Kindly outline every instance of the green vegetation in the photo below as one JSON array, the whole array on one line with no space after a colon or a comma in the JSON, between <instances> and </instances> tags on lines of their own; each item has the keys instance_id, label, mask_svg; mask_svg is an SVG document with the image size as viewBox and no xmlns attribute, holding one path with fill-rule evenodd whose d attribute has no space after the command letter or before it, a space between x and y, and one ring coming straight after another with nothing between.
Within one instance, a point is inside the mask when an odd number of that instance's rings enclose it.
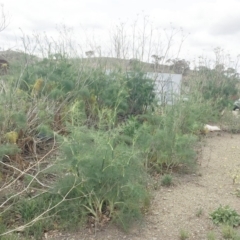
<instances>
[{"instance_id":1,"label":"green vegetation","mask_svg":"<svg viewBox=\"0 0 240 240\"><path fill-rule=\"evenodd\" d=\"M238 239L240 239L240 235L233 227L228 225L224 225L222 228L222 235L224 239L240 240Z\"/></svg>"},{"instance_id":2,"label":"green vegetation","mask_svg":"<svg viewBox=\"0 0 240 240\"><path fill-rule=\"evenodd\" d=\"M211 232L208 232L207 236L207 240L216 240L215 233L213 231L209 231Z\"/></svg>"},{"instance_id":3,"label":"green vegetation","mask_svg":"<svg viewBox=\"0 0 240 240\"><path fill-rule=\"evenodd\" d=\"M164 186L168 187L172 185L173 184L173 180L171 175L167 174L166 174L164 175L163 176L161 181L161 185Z\"/></svg>"},{"instance_id":4,"label":"green vegetation","mask_svg":"<svg viewBox=\"0 0 240 240\"><path fill-rule=\"evenodd\" d=\"M201 217L203 214L203 208L199 208L196 213L197 218L198 217Z\"/></svg>"},{"instance_id":5,"label":"green vegetation","mask_svg":"<svg viewBox=\"0 0 240 240\"><path fill-rule=\"evenodd\" d=\"M236 196L240 198L240 189L237 189L235 195L236 193Z\"/></svg>"},{"instance_id":6,"label":"green vegetation","mask_svg":"<svg viewBox=\"0 0 240 240\"><path fill-rule=\"evenodd\" d=\"M180 233L179 239L181 240L185 240L189 238L189 234L188 231L187 231L183 229L182 230L181 228Z\"/></svg>"},{"instance_id":7,"label":"green vegetation","mask_svg":"<svg viewBox=\"0 0 240 240\"><path fill-rule=\"evenodd\" d=\"M214 224L225 224L227 225L236 227L240 225L240 216L236 211L232 209L228 206L223 206L225 207L220 206L220 207L210 214L211 217Z\"/></svg>"},{"instance_id":8,"label":"green vegetation","mask_svg":"<svg viewBox=\"0 0 240 240\"><path fill-rule=\"evenodd\" d=\"M62 231L76 229L85 225L90 228L100 228L112 222L127 230L135 220L140 219L148 209L151 201L152 175L162 176L161 185L166 186L172 185L174 172L183 173L196 171L196 150L205 123L219 120L221 111L229 105L231 100L237 93L237 75L228 75L223 71L215 69L188 70L182 91L189 97L187 102L182 101L180 96L173 105L159 104L156 99L155 82L145 74L146 69L159 70L150 68L148 64L141 61L135 61L128 68L116 63L114 67L105 64L102 58L71 57L62 49L58 47L50 48L50 44L44 57L38 59L24 53L24 61L13 63L8 75L1 76L4 83L0 90L0 121L0 158L0 235L2 239L15 239L15 233L20 231L24 238L42 239L44 233L54 229ZM219 210L211 215L216 223L229 223L234 226L239 225L239 216L228 208ZM187 239L189 235L186 231L180 230L180 239ZM168 70L173 73L174 66ZM199 209L197 216L203 214ZM53 52L52 48L60 51Z\"/></svg>"}]
</instances>

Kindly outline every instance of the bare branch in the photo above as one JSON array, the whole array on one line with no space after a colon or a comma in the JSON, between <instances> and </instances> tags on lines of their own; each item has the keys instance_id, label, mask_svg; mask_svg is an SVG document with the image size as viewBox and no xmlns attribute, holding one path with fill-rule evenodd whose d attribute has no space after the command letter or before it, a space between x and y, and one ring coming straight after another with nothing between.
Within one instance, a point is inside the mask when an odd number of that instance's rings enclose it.
<instances>
[{"instance_id":1,"label":"bare branch","mask_svg":"<svg viewBox=\"0 0 240 240\"><path fill-rule=\"evenodd\" d=\"M31 166L29 167L24 171L22 171L18 169L13 166L11 166L14 169L19 171L20 172L22 173L20 174L19 175L14 181L13 181L3 188L0 189L1 190L7 189L8 188L13 184L25 174L35 166L37 165L45 159L49 154L55 150L57 149L53 147L48 153L44 155L41 159ZM6 164L2 162L0 163L6 165L10 166L11 165ZM1 208L2 206L2 205L0 206Z\"/></svg>"},{"instance_id":2,"label":"bare branch","mask_svg":"<svg viewBox=\"0 0 240 240\"><path fill-rule=\"evenodd\" d=\"M4 10L4 6L2 3L1 5L0 9L1 7L0 14L1 14L0 19L0 32L1 32L6 29L9 24L9 22Z\"/></svg>"},{"instance_id":3,"label":"bare branch","mask_svg":"<svg viewBox=\"0 0 240 240\"><path fill-rule=\"evenodd\" d=\"M65 195L63 196L62 200L57 203L53 206L52 207L50 202L49 205L49 207L43 212L38 216L31 221L24 225L17 227L14 229L8 231L4 233L0 234L0 236L8 235L9 234L18 231L22 232L23 231L27 228L31 226L38 221L45 218L44 215L58 206L63 202L67 200L68 200L67 197L72 190L79 185L83 183L81 182L77 184L76 182L77 178L75 178L75 181L73 185ZM78 198L81 198L86 196L82 196Z\"/></svg>"}]
</instances>

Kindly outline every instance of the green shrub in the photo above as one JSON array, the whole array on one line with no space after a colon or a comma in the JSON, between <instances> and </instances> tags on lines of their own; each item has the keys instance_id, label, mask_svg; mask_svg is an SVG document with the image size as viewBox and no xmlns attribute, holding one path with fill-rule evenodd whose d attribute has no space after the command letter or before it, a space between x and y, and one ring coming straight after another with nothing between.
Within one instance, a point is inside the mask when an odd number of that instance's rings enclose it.
<instances>
[{"instance_id":1,"label":"green shrub","mask_svg":"<svg viewBox=\"0 0 240 240\"><path fill-rule=\"evenodd\" d=\"M207 240L216 240L215 233L213 231L209 231L211 232L208 232L207 236Z\"/></svg>"},{"instance_id":2,"label":"green shrub","mask_svg":"<svg viewBox=\"0 0 240 240\"><path fill-rule=\"evenodd\" d=\"M223 206L225 207L220 206L220 207L210 214L210 216L214 224L225 224L236 227L240 225L240 216L236 211L232 209L228 206Z\"/></svg>"},{"instance_id":3,"label":"green shrub","mask_svg":"<svg viewBox=\"0 0 240 240\"><path fill-rule=\"evenodd\" d=\"M181 166L184 167L188 167L193 168L196 162L195 159L195 155L194 146L196 141L196 137L192 135L182 134L178 134L172 129L164 128L166 129L156 129L154 133L149 138L148 161L149 167L152 166L158 168L160 167L160 170L168 170L172 168ZM146 136L145 133L142 137Z\"/></svg>"},{"instance_id":4,"label":"green shrub","mask_svg":"<svg viewBox=\"0 0 240 240\"><path fill-rule=\"evenodd\" d=\"M77 187L70 191L69 195L70 199L72 195L80 197L81 205L85 208L86 212L94 217L96 222L101 222L104 215L114 221L117 221L123 228L127 229L132 218L141 217L141 212L148 198L148 194L146 188L146 174L144 171L143 159L140 153L134 146L130 146L119 140L117 137L119 133L112 130L111 132L97 132L84 128L71 128L72 135L63 143L63 149L66 159L62 162L71 173L70 176L63 177L59 184L56 187L56 191L62 194L70 190L74 182L80 182ZM68 178L72 179L72 184L67 185L66 182Z\"/></svg>"},{"instance_id":5,"label":"green shrub","mask_svg":"<svg viewBox=\"0 0 240 240\"><path fill-rule=\"evenodd\" d=\"M180 237L179 235L180 240L185 240L189 238L189 234L186 230L182 229L180 231Z\"/></svg>"},{"instance_id":6,"label":"green shrub","mask_svg":"<svg viewBox=\"0 0 240 240\"><path fill-rule=\"evenodd\" d=\"M48 94L51 98L56 99L62 98L67 93L74 90L77 86L78 76L77 70L74 64L68 57L63 54L56 54L52 55L49 55L49 57L45 58L41 61L32 64L28 66L28 67L24 73L23 78L20 85L21 89L22 89L31 93L34 85L37 79L43 79L43 85L39 91L39 92ZM58 93L55 91L58 90Z\"/></svg>"},{"instance_id":7,"label":"green shrub","mask_svg":"<svg viewBox=\"0 0 240 240\"><path fill-rule=\"evenodd\" d=\"M53 188L51 191L39 195L32 198L23 198L15 203L10 210L5 212L3 215L6 224L9 225L14 219L18 219L17 224L26 226L22 234L26 237L34 237L34 239L42 239L44 232L49 231L53 229L71 230L75 230L85 222L86 222L86 216L87 212L83 206L82 207L83 202L79 200L81 196L81 193L73 190L70 194L66 194L65 190L71 188L74 184L72 180L66 179L60 184L66 184L61 187L62 192L55 192Z\"/></svg>"},{"instance_id":8,"label":"green shrub","mask_svg":"<svg viewBox=\"0 0 240 240\"><path fill-rule=\"evenodd\" d=\"M172 185L173 184L173 180L171 175L167 174L166 174L164 175L163 176L161 181L161 185L164 186L168 187Z\"/></svg>"},{"instance_id":9,"label":"green shrub","mask_svg":"<svg viewBox=\"0 0 240 240\"><path fill-rule=\"evenodd\" d=\"M238 240L240 239L240 235L238 233L232 226L226 225L222 227L222 235L224 239L229 239Z\"/></svg>"},{"instance_id":10,"label":"green shrub","mask_svg":"<svg viewBox=\"0 0 240 240\"><path fill-rule=\"evenodd\" d=\"M236 196L240 198L240 189L237 189L235 195L236 193Z\"/></svg>"},{"instance_id":11,"label":"green shrub","mask_svg":"<svg viewBox=\"0 0 240 240\"><path fill-rule=\"evenodd\" d=\"M99 120L97 115L99 111L106 109L111 109L113 112L113 117L116 121L121 122L124 120L128 119L128 117L135 116L146 113L147 109L153 102L155 97L154 90L154 82L145 75L140 69L136 68L130 72L116 71L107 72L103 69L98 69L93 72L88 78L86 84L86 89L89 94L85 98L85 108L86 114L88 119Z\"/></svg>"},{"instance_id":12,"label":"green shrub","mask_svg":"<svg viewBox=\"0 0 240 240\"><path fill-rule=\"evenodd\" d=\"M129 94L127 101L128 99L128 112L126 112L130 115L137 115L146 113L147 108L152 104L155 98L154 89L154 81L151 79L147 78L146 74L136 65L136 67L130 72L126 74L127 87Z\"/></svg>"},{"instance_id":13,"label":"green shrub","mask_svg":"<svg viewBox=\"0 0 240 240\"><path fill-rule=\"evenodd\" d=\"M199 208L196 213L197 218L198 217L202 216L203 212L203 208Z\"/></svg>"},{"instance_id":14,"label":"green shrub","mask_svg":"<svg viewBox=\"0 0 240 240\"><path fill-rule=\"evenodd\" d=\"M238 93L238 89L237 85L239 80L236 75L228 76L224 71L220 71L217 69L213 69L205 68L195 73L197 74L195 76L195 81L198 85L198 89L201 93L205 101L211 100L212 111L214 114L219 115L220 111L232 104L233 99L235 98Z\"/></svg>"}]
</instances>

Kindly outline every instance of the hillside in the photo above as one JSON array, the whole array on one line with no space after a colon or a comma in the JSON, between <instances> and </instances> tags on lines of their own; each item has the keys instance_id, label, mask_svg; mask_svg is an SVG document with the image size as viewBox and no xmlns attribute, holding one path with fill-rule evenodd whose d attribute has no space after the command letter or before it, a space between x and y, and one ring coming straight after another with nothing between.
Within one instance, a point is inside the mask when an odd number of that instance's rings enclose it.
<instances>
[{"instance_id":1,"label":"hillside","mask_svg":"<svg viewBox=\"0 0 240 240\"><path fill-rule=\"evenodd\" d=\"M5 50L7 51L0 51L0 59L8 60L7 61L11 64L9 65L14 64L20 62L25 62L27 61L31 63L32 62L38 61L40 59L36 56L25 53L21 51Z\"/></svg>"},{"instance_id":2,"label":"hillside","mask_svg":"<svg viewBox=\"0 0 240 240\"><path fill-rule=\"evenodd\" d=\"M99 66L104 67L107 69L117 68L126 69L126 72L127 71L131 70L133 66L137 63L141 66L144 71L149 72L162 72L166 73L170 72L174 73L170 70L170 66L159 64L157 66L153 63L143 62L136 59L122 59L110 57L90 57L86 58L72 58L72 59L75 63L76 61L86 66L92 67L94 68ZM25 63L27 62L31 64L42 59L34 55L25 53L21 51L7 50L5 51L0 51L0 59L3 59L9 62L10 65L14 65L20 63Z\"/></svg>"}]
</instances>

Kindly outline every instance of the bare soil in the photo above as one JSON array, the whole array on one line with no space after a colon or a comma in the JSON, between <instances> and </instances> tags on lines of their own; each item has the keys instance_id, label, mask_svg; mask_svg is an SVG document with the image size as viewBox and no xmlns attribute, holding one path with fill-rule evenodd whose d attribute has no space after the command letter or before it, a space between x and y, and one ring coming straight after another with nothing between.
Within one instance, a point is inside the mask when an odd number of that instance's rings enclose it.
<instances>
[{"instance_id":1,"label":"bare soil","mask_svg":"<svg viewBox=\"0 0 240 240\"><path fill-rule=\"evenodd\" d=\"M237 197L236 192L240 190L240 179L234 183L234 175L240 175L240 134L233 135L229 133L222 132L221 134L211 133L204 139L201 153L199 156L199 164L198 169L195 174L174 175L174 185L170 187L159 186L154 194L150 210L140 224L137 224L126 233L111 225L103 229L91 232L87 229L74 233L61 234L57 233L50 236L46 234L46 239L76 240L79 239L91 240L95 239L102 240L109 239L120 240L124 239L129 240L174 240L180 239L180 230L188 232L190 239L205 240L210 231L215 233L215 239L223 239L220 226L215 226L208 215L220 206L228 205L233 209L240 213L240 197ZM240 232L240 228L236 229Z\"/></svg>"}]
</instances>

